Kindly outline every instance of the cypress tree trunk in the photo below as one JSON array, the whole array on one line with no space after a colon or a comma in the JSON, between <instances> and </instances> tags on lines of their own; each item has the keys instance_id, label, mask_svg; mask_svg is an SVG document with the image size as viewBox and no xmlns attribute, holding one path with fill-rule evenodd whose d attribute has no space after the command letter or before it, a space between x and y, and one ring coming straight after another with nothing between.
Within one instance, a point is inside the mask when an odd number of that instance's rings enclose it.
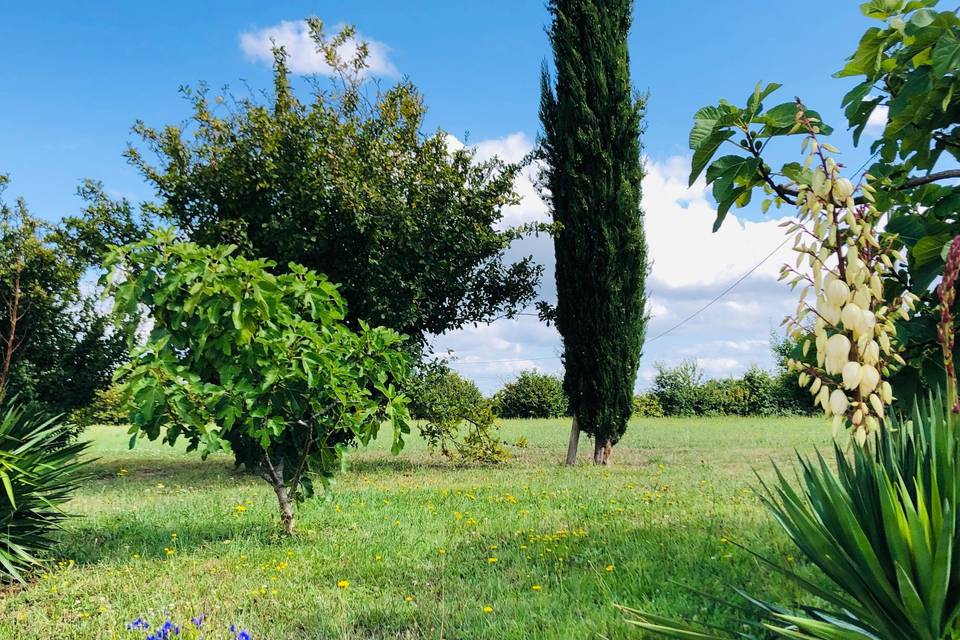
<instances>
[{"instance_id":1,"label":"cypress tree trunk","mask_svg":"<svg viewBox=\"0 0 960 640\"><path fill-rule=\"evenodd\" d=\"M571 431L568 446L566 461L565 462L566 466L575 466L579 443L580 431L576 415L572 417Z\"/></svg>"},{"instance_id":2,"label":"cypress tree trunk","mask_svg":"<svg viewBox=\"0 0 960 640\"><path fill-rule=\"evenodd\" d=\"M627 38L631 24L632 0L549 0L548 7L553 17L549 35L554 55L555 79L545 67L542 75L540 116L544 129L538 154L544 165L540 178L548 193L546 199L559 230L554 234L557 294L556 325L564 342L564 385L575 421L568 450L567 464L575 454L578 429L595 439L594 463L609 465L613 446L620 440L632 411L632 396L647 323L645 284L648 267L646 242L640 205L643 170L640 145L645 99L635 94L630 80Z\"/></svg>"}]
</instances>

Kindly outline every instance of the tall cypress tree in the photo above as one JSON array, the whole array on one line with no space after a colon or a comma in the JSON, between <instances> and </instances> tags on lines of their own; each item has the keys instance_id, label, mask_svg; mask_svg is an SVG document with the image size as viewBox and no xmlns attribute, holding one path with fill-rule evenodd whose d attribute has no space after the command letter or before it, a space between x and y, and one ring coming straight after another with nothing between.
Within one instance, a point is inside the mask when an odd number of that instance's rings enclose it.
<instances>
[{"instance_id":1,"label":"tall cypress tree","mask_svg":"<svg viewBox=\"0 0 960 640\"><path fill-rule=\"evenodd\" d=\"M643 170L640 139L645 111L645 98L635 93L630 82L627 36L631 25L632 0L549 0L548 7L554 19L548 31L555 59L555 80L545 66L542 75L541 116L544 132L540 143L544 166L542 178L558 229L554 235L557 293L556 324L564 342L565 386L574 415L567 464L574 464L580 430L595 438L594 463L609 464L612 448L624 433L631 413L633 391L646 328L645 281L648 270L647 252L640 201Z\"/></svg>"}]
</instances>

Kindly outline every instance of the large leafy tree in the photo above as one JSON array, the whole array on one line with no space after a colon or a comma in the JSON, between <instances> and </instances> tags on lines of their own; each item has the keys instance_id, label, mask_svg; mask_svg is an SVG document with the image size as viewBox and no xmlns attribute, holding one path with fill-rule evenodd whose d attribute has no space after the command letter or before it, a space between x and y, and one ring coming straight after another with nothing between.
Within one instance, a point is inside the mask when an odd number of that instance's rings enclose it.
<instances>
[{"instance_id":1,"label":"large leafy tree","mask_svg":"<svg viewBox=\"0 0 960 640\"><path fill-rule=\"evenodd\" d=\"M960 231L960 219L956 214L960 200L958 161L960 157L960 18L955 10L936 11L937 0L873 0L860 6L864 14L881 22L864 33L855 52L836 75L861 80L845 96L842 102L854 142L858 144L869 121L883 121L883 130L870 145L871 156L865 173L872 175L876 206L892 214L885 230L908 250L905 261L890 272L884 283L884 293L891 301L907 289L920 298L915 314L897 324L897 336L904 348L905 364L892 380L896 396L909 402L918 392L944 385L945 375L936 333L937 303L932 284L943 271L947 245ZM767 161L769 145L782 137L805 133L795 126L796 103L790 100L765 109L762 102L781 85L758 85L743 107L724 101L698 110L689 140L693 155L691 184L705 171L719 208L715 228L719 228L730 208L747 206L757 190L767 195L762 208L795 203L797 192L789 183L804 179L801 165L791 162L774 169ZM820 135L831 134L831 128L821 122ZM862 176L849 175L855 182Z\"/></svg>"},{"instance_id":2,"label":"large leafy tree","mask_svg":"<svg viewBox=\"0 0 960 640\"><path fill-rule=\"evenodd\" d=\"M159 198L158 211L192 240L204 244L230 243L285 266L290 260L326 274L340 289L349 306L348 322L356 327L360 319L390 327L423 345L429 336L513 313L533 300L541 269L529 257L510 263L504 255L511 242L527 229L502 226L503 207L518 201L512 184L520 168L495 159L479 163L469 149L453 150L445 132L423 133L426 110L422 96L408 80L387 89L364 81L365 47L359 46L355 59L343 60L337 55L344 40L356 37L350 28L328 39L319 20L310 20L311 34L337 75L333 81L313 80L311 100L302 101L295 92L282 48L275 51L274 84L267 100L211 96L206 89L184 91L193 108L189 131L173 125L158 130L139 122L135 128L147 149L129 148L129 159L155 188Z\"/></svg>"},{"instance_id":3,"label":"large leafy tree","mask_svg":"<svg viewBox=\"0 0 960 640\"><path fill-rule=\"evenodd\" d=\"M369 328L363 321L356 332L345 325L346 307L335 285L321 275L292 263L279 276L272 261L239 257L234 246L201 247L193 243L175 242L175 234L167 229L141 242L112 250L104 263L109 270L102 281L122 317L139 317L142 305L148 309L154 326L145 344L133 347L130 360L117 372L126 395L132 399L132 444L139 432L173 445L181 435L204 456L239 445L248 449L247 456L276 493L284 532L294 532L294 504L313 494L315 478L325 483L338 467L345 446L375 439L383 419L392 421L395 453L402 445L402 434L409 431L405 396L393 384L407 376L409 358L400 348L403 338L389 328Z\"/></svg>"},{"instance_id":4,"label":"large leafy tree","mask_svg":"<svg viewBox=\"0 0 960 640\"><path fill-rule=\"evenodd\" d=\"M21 198L10 204L0 201L0 399L17 396L21 402L53 412L65 412L84 406L91 401L96 391L109 385L111 372L126 354L125 328L118 329L97 309L94 296L83 292L81 285L85 273L98 259L99 248L121 237L134 237L143 227L132 215L128 206L115 203L109 207L98 185L89 182L80 194L87 198L87 205L81 215L70 217L57 224L47 223L33 216ZM6 177L0 175L0 191L6 184ZM126 206L124 216L117 208Z\"/></svg>"},{"instance_id":5,"label":"large leafy tree","mask_svg":"<svg viewBox=\"0 0 960 640\"><path fill-rule=\"evenodd\" d=\"M560 224L555 237L557 297L556 323L564 344L565 388L574 417L567 463L574 464L580 429L595 440L594 462L608 464L612 447L623 434L632 411L632 396L646 328L644 284L648 269L647 252L640 201L643 172L640 137L646 100L635 94L630 79L627 37L631 24L632 0L553 0L548 4L554 20L549 31L556 67L555 81L545 69L542 80L541 118L544 131L541 149L545 164L544 177L555 222Z\"/></svg>"}]
</instances>

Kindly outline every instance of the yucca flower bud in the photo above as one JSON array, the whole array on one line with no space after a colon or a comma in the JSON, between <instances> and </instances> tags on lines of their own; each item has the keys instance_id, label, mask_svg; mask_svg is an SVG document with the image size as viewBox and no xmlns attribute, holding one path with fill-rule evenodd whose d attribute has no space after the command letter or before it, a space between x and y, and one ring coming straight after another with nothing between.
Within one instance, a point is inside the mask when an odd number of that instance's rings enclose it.
<instances>
[{"instance_id":1,"label":"yucca flower bud","mask_svg":"<svg viewBox=\"0 0 960 640\"><path fill-rule=\"evenodd\" d=\"M833 278L825 288L825 295L829 304L839 307L847 303L850 294L850 290L847 284L841 280Z\"/></svg>"},{"instance_id":2,"label":"yucca flower bud","mask_svg":"<svg viewBox=\"0 0 960 640\"><path fill-rule=\"evenodd\" d=\"M860 378L858 386L862 395L866 395L872 393L880 383L880 373L875 367L866 364L860 367Z\"/></svg>"},{"instance_id":3,"label":"yucca flower bud","mask_svg":"<svg viewBox=\"0 0 960 640\"><path fill-rule=\"evenodd\" d=\"M854 438L857 444L862 447L865 444L867 435L866 430L861 428L862 429L856 429L854 433Z\"/></svg>"},{"instance_id":4,"label":"yucca flower bud","mask_svg":"<svg viewBox=\"0 0 960 640\"><path fill-rule=\"evenodd\" d=\"M834 375L841 373L848 360L851 344L849 339L844 334L835 334L827 340L826 351L826 359L825 363L827 372Z\"/></svg>"},{"instance_id":5,"label":"yucca flower bud","mask_svg":"<svg viewBox=\"0 0 960 640\"><path fill-rule=\"evenodd\" d=\"M846 413L849 403L847 396L841 389L836 389L829 395L829 404L830 412L835 415L842 415Z\"/></svg>"},{"instance_id":6,"label":"yucca flower bud","mask_svg":"<svg viewBox=\"0 0 960 640\"><path fill-rule=\"evenodd\" d=\"M842 378L844 387L849 390L855 389L860 385L862 374L862 368L860 364L853 361L849 361L842 367Z\"/></svg>"},{"instance_id":7,"label":"yucca flower bud","mask_svg":"<svg viewBox=\"0 0 960 640\"><path fill-rule=\"evenodd\" d=\"M883 381L880 387L880 396L884 403L889 404L893 403L894 397L892 391L892 387L889 382Z\"/></svg>"},{"instance_id":8,"label":"yucca flower bud","mask_svg":"<svg viewBox=\"0 0 960 640\"><path fill-rule=\"evenodd\" d=\"M845 202L850 198L854 191L854 187L850 180L845 178L838 178L833 184L833 189L832 189L834 198L839 202Z\"/></svg>"},{"instance_id":9,"label":"yucca flower bud","mask_svg":"<svg viewBox=\"0 0 960 640\"><path fill-rule=\"evenodd\" d=\"M880 418L884 418L884 406L882 401L880 397L876 394L871 394L869 397L869 401L871 406L876 414Z\"/></svg>"},{"instance_id":10,"label":"yucca flower bud","mask_svg":"<svg viewBox=\"0 0 960 640\"><path fill-rule=\"evenodd\" d=\"M849 302L843 308L841 314L841 320L845 329L852 332L855 332L861 321L861 309L855 302Z\"/></svg>"},{"instance_id":11,"label":"yucca flower bud","mask_svg":"<svg viewBox=\"0 0 960 640\"><path fill-rule=\"evenodd\" d=\"M820 378L815 378L812 383L810 387L810 391L812 395L817 393L821 389L822 382Z\"/></svg>"},{"instance_id":12,"label":"yucca flower bud","mask_svg":"<svg viewBox=\"0 0 960 640\"><path fill-rule=\"evenodd\" d=\"M815 399L815 403L820 405L824 411L829 413L830 409L829 401L830 395L828 387L822 386Z\"/></svg>"}]
</instances>

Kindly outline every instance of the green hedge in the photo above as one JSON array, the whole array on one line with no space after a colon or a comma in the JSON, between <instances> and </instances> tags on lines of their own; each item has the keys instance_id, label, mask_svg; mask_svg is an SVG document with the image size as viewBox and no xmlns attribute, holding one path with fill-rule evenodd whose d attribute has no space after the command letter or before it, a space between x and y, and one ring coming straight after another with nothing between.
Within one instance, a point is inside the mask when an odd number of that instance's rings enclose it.
<instances>
[{"instance_id":1,"label":"green hedge","mask_svg":"<svg viewBox=\"0 0 960 640\"><path fill-rule=\"evenodd\" d=\"M499 418L553 418L568 415L568 402L563 387L562 381L559 377L532 371L523 371L516 380L507 384L494 395L493 400L494 411Z\"/></svg>"},{"instance_id":2,"label":"green hedge","mask_svg":"<svg viewBox=\"0 0 960 640\"><path fill-rule=\"evenodd\" d=\"M812 399L796 392L796 379L783 373L773 374L753 365L739 378L704 380L703 373L694 360L687 360L674 367L657 364L657 373L650 395L658 400L664 416L717 415L783 415L808 414L816 412Z\"/></svg>"}]
</instances>

